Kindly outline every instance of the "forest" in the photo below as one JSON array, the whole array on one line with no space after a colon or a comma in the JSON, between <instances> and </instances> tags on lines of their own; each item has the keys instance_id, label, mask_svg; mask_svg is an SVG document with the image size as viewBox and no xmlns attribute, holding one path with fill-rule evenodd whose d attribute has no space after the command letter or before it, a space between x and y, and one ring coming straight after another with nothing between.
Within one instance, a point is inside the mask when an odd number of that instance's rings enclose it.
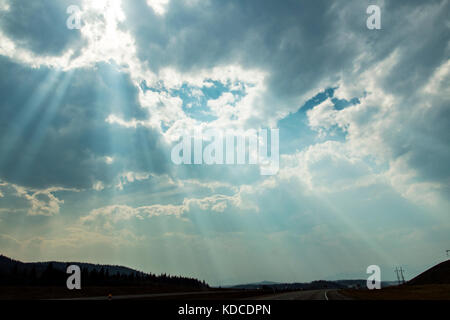
<instances>
[{"instance_id":1,"label":"forest","mask_svg":"<svg viewBox=\"0 0 450 320\"><path fill-rule=\"evenodd\" d=\"M0 286L65 286L67 278L71 275L66 273L66 269L70 265L76 264L80 266L81 270L81 280L83 287L90 286L141 286L164 285L170 285L194 288L208 288L208 283L192 278L162 274L158 275L134 270L126 267L119 266L88 264L89 263L59 262L42 262L26 263L11 259L0 254Z\"/></svg>"}]
</instances>

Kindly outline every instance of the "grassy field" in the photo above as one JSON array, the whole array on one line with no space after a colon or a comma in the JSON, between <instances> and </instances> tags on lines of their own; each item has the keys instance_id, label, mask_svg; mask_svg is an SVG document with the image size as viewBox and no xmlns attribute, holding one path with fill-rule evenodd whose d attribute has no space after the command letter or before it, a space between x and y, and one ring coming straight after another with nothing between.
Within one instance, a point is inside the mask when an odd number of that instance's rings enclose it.
<instances>
[{"instance_id":1,"label":"grassy field","mask_svg":"<svg viewBox=\"0 0 450 320\"><path fill-rule=\"evenodd\" d=\"M363 300L450 300L450 284L440 284L438 285L420 285L412 286L406 285L390 287L379 290L342 290L343 294L354 299Z\"/></svg>"}]
</instances>

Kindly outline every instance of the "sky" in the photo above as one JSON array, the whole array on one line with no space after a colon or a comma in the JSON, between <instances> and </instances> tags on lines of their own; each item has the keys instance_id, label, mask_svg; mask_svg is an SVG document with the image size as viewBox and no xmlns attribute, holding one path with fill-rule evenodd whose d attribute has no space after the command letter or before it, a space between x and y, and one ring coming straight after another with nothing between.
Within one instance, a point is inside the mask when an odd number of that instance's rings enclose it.
<instances>
[{"instance_id":1,"label":"sky","mask_svg":"<svg viewBox=\"0 0 450 320\"><path fill-rule=\"evenodd\" d=\"M450 1L327 1L115 0L0 0L0 253L24 261L75 261L126 265L146 272L182 275L204 279L213 286L262 281L296 282L322 279L365 278L368 265L380 265L382 281L395 279L394 267L402 266L408 279L445 258L445 250L450 249ZM170 152L186 132L212 129L243 134L269 128L279 130L279 170L274 175L261 175L259 164L224 165L174 164ZM381 29L368 29L366 8L371 4L380 7ZM72 5L79 7L80 28L67 28L74 18L66 9Z\"/></svg>"}]
</instances>

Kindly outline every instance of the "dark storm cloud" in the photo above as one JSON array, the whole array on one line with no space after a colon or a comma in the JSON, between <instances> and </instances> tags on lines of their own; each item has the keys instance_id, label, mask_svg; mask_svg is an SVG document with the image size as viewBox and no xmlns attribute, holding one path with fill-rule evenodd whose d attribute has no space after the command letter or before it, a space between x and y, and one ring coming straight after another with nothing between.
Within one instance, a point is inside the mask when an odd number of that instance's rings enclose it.
<instances>
[{"instance_id":1,"label":"dark storm cloud","mask_svg":"<svg viewBox=\"0 0 450 320\"><path fill-rule=\"evenodd\" d=\"M355 46L342 46L333 36L334 25L338 19L336 12L332 12L329 1L302 2L298 1L284 1L282 5L275 1L215 1L199 2L193 5L180 1L171 1L165 16L161 17L154 14L151 8L146 5L146 1L135 1L124 4L129 21L133 21L129 25L136 37L140 56L144 60L155 70L165 66L175 66L183 71L198 68L208 68L223 64L238 63L250 68L259 68L270 71L270 91L280 99L297 96L311 89L321 79L337 70L351 67L353 58L359 49ZM365 23L365 11L361 11L360 20L361 28Z\"/></svg>"},{"instance_id":2,"label":"dark storm cloud","mask_svg":"<svg viewBox=\"0 0 450 320\"><path fill-rule=\"evenodd\" d=\"M41 0L37 1L21 0L15 0L9 2L9 11L0 13L0 26L3 31L8 36L17 44L22 47L29 49L37 54L46 55L58 55L68 48L78 48L82 43L80 33L67 29L66 22L69 16L66 12L69 5L76 5L80 6L80 0Z\"/></svg>"}]
</instances>

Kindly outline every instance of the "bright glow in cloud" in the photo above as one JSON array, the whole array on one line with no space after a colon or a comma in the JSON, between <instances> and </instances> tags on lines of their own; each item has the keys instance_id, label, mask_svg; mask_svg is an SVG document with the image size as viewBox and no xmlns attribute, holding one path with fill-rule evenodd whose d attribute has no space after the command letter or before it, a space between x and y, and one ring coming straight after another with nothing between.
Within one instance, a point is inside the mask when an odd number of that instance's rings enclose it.
<instances>
[{"instance_id":1,"label":"bright glow in cloud","mask_svg":"<svg viewBox=\"0 0 450 320\"><path fill-rule=\"evenodd\" d=\"M166 13L167 7L169 3L169 0L147 0L147 4L153 9L155 13L159 15L163 15Z\"/></svg>"}]
</instances>

